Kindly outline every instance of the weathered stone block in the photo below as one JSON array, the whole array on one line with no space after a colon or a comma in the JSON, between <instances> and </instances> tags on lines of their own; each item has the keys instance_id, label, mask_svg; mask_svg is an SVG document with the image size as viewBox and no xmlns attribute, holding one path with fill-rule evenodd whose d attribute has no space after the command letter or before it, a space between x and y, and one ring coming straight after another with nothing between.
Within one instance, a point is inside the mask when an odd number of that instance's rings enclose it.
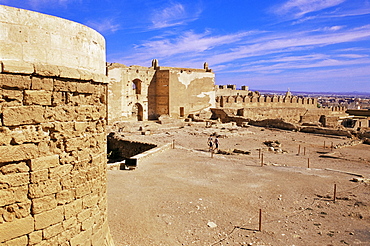
<instances>
[{"instance_id":1,"label":"weathered stone block","mask_svg":"<svg viewBox=\"0 0 370 246\"><path fill-rule=\"evenodd\" d=\"M24 218L30 215L31 215L31 202L29 201L25 201L27 202L20 203L16 203L17 207L15 209L14 214L15 212L15 217L19 219L22 218Z\"/></svg>"},{"instance_id":2,"label":"weathered stone block","mask_svg":"<svg viewBox=\"0 0 370 246\"><path fill-rule=\"evenodd\" d=\"M34 199L32 199L32 212L33 214L37 214L46 211L51 210L57 207L57 201L54 194L52 195Z\"/></svg>"},{"instance_id":3,"label":"weathered stone block","mask_svg":"<svg viewBox=\"0 0 370 246\"><path fill-rule=\"evenodd\" d=\"M3 65L3 72L6 73L16 73L27 74L31 74L34 72L34 68L32 64L30 63L20 61L4 60L2 61Z\"/></svg>"},{"instance_id":4,"label":"weathered stone block","mask_svg":"<svg viewBox=\"0 0 370 246\"><path fill-rule=\"evenodd\" d=\"M22 104L23 100L23 92L19 90L9 89L1 89L0 92L1 98L7 102L6 106L12 106L10 105L19 106ZM12 102L14 103L9 103Z\"/></svg>"},{"instance_id":5,"label":"weathered stone block","mask_svg":"<svg viewBox=\"0 0 370 246\"><path fill-rule=\"evenodd\" d=\"M31 79L31 89L34 90L40 90L53 91L53 79L51 78L33 77Z\"/></svg>"},{"instance_id":6,"label":"weathered stone block","mask_svg":"<svg viewBox=\"0 0 370 246\"><path fill-rule=\"evenodd\" d=\"M77 138L66 139L65 143L66 149L67 153L68 152L76 150L81 150L85 148L86 146L86 139L81 137Z\"/></svg>"},{"instance_id":7,"label":"weathered stone block","mask_svg":"<svg viewBox=\"0 0 370 246\"><path fill-rule=\"evenodd\" d=\"M94 93L95 89L94 86L89 83L77 83L77 92L80 93L86 93L90 94Z\"/></svg>"},{"instance_id":8,"label":"weathered stone block","mask_svg":"<svg viewBox=\"0 0 370 246\"><path fill-rule=\"evenodd\" d=\"M31 183L38 183L42 181L44 181L48 179L49 179L49 173L48 169L41 169L43 170L38 170L30 173L30 179Z\"/></svg>"},{"instance_id":9,"label":"weathered stone block","mask_svg":"<svg viewBox=\"0 0 370 246\"><path fill-rule=\"evenodd\" d=\"M76 198L80 198L91 193L92 188L89 182L86 182L80 185L77 185L75 191L75 196Z\"/></svg>"},{"instance_id":10,"label":"weathered stone block","mask_svg":"<svg viewBox=\"0 0 370 246\"><path fill-rule=\"evenodd\" d=\"M29 182L29 173L11 173L13 174L1 175L0 178L0 186L9 188L23 185L27 185Z\"/></svg>"},{"instance_id":11,"label":"weathered stone block","mask_svg":"<svg viewBox=\"0 0 370 246\"><path fill-rule=\"evenodd\" d=\"M90 217L88 218L82 222L81 227L82 230L84 231L88 230L92 228L94 224L94 218L92 217Z\"/></svg>"},{"instance_id":12,"label":"weathered stone block","mask_svg":"<svg viewBox=\"0 0 370 246\"><path fill-rule=\"evenodd\" d=\"M73 165L69 164L65 164L63 165L62 165L55 167L49 169L49 178L52 179L59 179L64 176L71 172L72 168L73 170Z\"/></svg>"},{"instance_id":13,"label":"weathered stone block","mask_svg":"<svg viewBox=\"0 0 370 246\"><path fill-rule=\"evenodd\" d=\"M32 159L30 162L30 167L31 171L34 171L49 168L59 166L59 155L51 155L53 156L38 157L40 158Z\"/></svg>"},{"instance_id":14,"label":"weathered stone block","mask_svg":"<svg viewBox=\"0 0 370 246\"><path fill-rule=\"evenodd\" d=\"M78 216L76 215L82 211L82 202L81 198L70 203L63 206L64 208L65 218L68 219L72 217L73 216Z\"/></svg>"},{"instance_id":15,"label":"weathered stone block","mask_svg":"<svg viewBox=\"0 0 370 246\"><path fill-rule=\"evenodd\" d=\"M43 232L43 239L49 239L59 234L63 231L63 228L62 223L58 223L58 224L53 225L44 229Z\"/></svg>"},{"instance_id":16,"label":"weathered stone block","mask_svg":"<svg viewBox=\"0 0 370 246\"><path fill-rule=\"evenodd\" d=\"M11 204L15 202L15 196L14 198L13 190L9 189L1 189L0 192L0 206L3 206Z\"/></svg>"},{"instance_id":17,"label":"weathered stone block","mask_svg":"<svg viewBox=\"0 0 370 246\"><path fill-rule=\"evenodd\" d=\"M28 172L29 170L29 168L25 162L18 162L20 163L16 163L8 164L4 166L0 167L0 172L2 172L4 174L15 173L24 172Z\"/></svg>"},{"instance_id":18,"label":"weathered stone block","mask_svg":"<svg viewBox=\"0 0 370 246\"><path fill-rule=\"evenodd\" d=\"M32 245L33 245L42 241L42 230L38 230L33 232L28 235L29 239L29 244Z\"/></svg>"},{"instance_id":19,"label":"weathered stone block","mask_svg":"<svg viewBox=\"0 0 370 246\"><path fill-rule=\"evenodd\" d=\"M0 163L3 162L10 162L26 160L38 157L39 156L39 152L37 146L33 144L25 144L21 145L5 146L0 146Z\"/></svg>"},{"instance_id":20,"label":"weathered stone block","mask_svg":"<svg viewBox=\"0 0 370 246\"><path fill-rule=\"evenodd\" d=\"M68 92L63 92L53 91L52 96L52 105L54 106L58 106L63 105L67 103L67 97L66 93Z\"/></svg>"},{"instance_id":21,"label":"weathered stone block","mask_svg":"<svg viewBox=\"0 0 370 246\"><path fill-rule=\"evenodd\" d=\"M45 119L49 121L58 121L63 122L76 120L77 118L77 113L75 109L75 107L65 106L58 106L51 108L47 108L46 111L45 115Z\"/></svg>"},{"instance_id":22,"label":"weathered stone block","mask_svg":"<svg viewBox=\"0 0 370 246\"><path fill-rule=\"evenodd\" d=\"M61 191L61 186L59 181L55 180L47 180L34 184L30 184L29 187L29 197L32 198L37 198L53 194L58 192Z\"/></svg>"},{"instance_id":23,"label":"weathered stone block","mask_svg":"<svg viewBox=\"0 0 370 246\"><path fill-rule=\"evenodd\" d=\"M48 131L43 131L43 128L40 126L31 125L27 125L25 126L21 126L14 129L11 131L12 142L18 144L22 144L26 142L38 143L42 141L46 141L50 140Z\"/></svg>"},{"instance_id":24,"label":"weathered stone block","mask_svg":"<svg viewBox=\"0 0 370 246\"><path fill-rule=\"evenodd\" d=\"M75 69L67 67L62 66L58 66L60 73L60 77L67 78L76 79L80 79L80 74L78 70L79 69Z\"/></svg>"},{"instance_id":25,"label":"weathered stone block","mask_svg":"<svg viewBox=\"0 0 370 246\"><path fill-rule=\"evenodd\" d=\"M91 243L92 229L88 229L90 230L84 231L82 232L77 235L71 239L70 244L71 242L71 246L91 245Z\"/></svg>"},{"instance_id":26,"label":"weathered stone block","mask_svg":"<svg viewBox=\"0 0 370 246\"><path fill-rule=\"evenodd\" d=\"M27 246L28 244L28 238L25 234L25 236L19 237L6 242L5 245L6 246Z\"/></svg>"},{"instance_id":27,"label":"weathered stone block","mask_svg":"<svg viewBox=\"0 0 370 246\"><path fill-rule=\"evenodd\" d=\"M63 221L64 217L64 208L62 207L58 207L52 210L46 211L42 213L34 215L35 223L35 230L43 229L51 225L53 225Z\"/></svg>"},{"instance_id":28,"label":"weathered stone block","mask_svg":"<svg viewBox=\"0 0 370 246\"><path fill-rule=\"evenodd\" d=\"M18 203L25 202L29 201L28 196L28 186L21 186L17 187L11 188L9 189L13 191L15 202L20 202Z\"/></svg>"},{"instance_id":29,"label":"weathered stone block","mask_svg":"<svg viewBox=\"0 0 370 246\"><path fill-rule=\"evenodd\" d=\"M52 104L52 93L51 91L39 90L25 90L24 93L24 104L27 105L41 105L48 106Z\"/></svg>"},{"instance_id":30,"label":"weathered stone block","mask_svg":"<svg viewBox=\"0 0 370 246\"><path fill-rule=\"evenodd\" d=\"M75 82L65 80L57 79L54 82L54 91L59 91L72 92L76 92L77 88L77 83Z\"/></svg>"},{"instance_id":31,"label":"weathered stone block","mask_svg":"<svg viewBox=\"0 0 370 246\"><path fill-rule=\"evenodd\" d=\"M35 64L34 67L35 73L42 76L47 76L56 77L60 75L60 72L58 67L57 66L41 64Z\"/></svg>"},{"instance_id":32,"label":"weathered stone block","mask_svg":"<svg viewBox=\"0 0 370 246\"><path fill-rule=\"evenodd\" d=\"M21 90L30 89L31 85L31 81L30 76L17 75L5 74L0 74L0 87L7 88L15 88Z\"/></svg>"},{"instance_id":33,"label":"weathered stone block","mask_svg":"<svg viewBox=\"0 0 370 246\"><path fill-rule=\"evenodd\" d=\"M67 230L74 227L77 227L78 221L77 223L77 219L76 217L72 217L68 219L63 221L62 223L64 230Z\"/></svg>"},{"instance_id":34,"label":"weathered stone block","mask_svg":"<svg viewBox=\"0 0 370 246\"><path fill-rule=\"evenodd\" d=\"M18 107L10 107L4 108L3 115L3 122L5 126L14 126L30 124L37 124L45 122L44 113L45 115L45 109L41 106L22 106Z\"/></svg>"},{"instance_id":35,"label":"weathered stone block","mask_svg":"<svg viewBox=\"0 0 370 246\"><path fill-rule=\"evenodd\" d=\"M12 132L6 127L0 127L0 146L3 145L9 145L11 140L12 139L10 133Z\"/></svg>"},{"instance_id":36,"label":"weathered stone block","mask_svg":"<svg viewBox=\"0 0 370 246\"><path fill-rule=\"evenodd\" d=\"M90 209L84 209L86 210L82 210L79 214L78 212L77 217L78 222L82 222L91 217L92 213L92 210Z\"/></svg>"},{"instance_id":37,"label":"weathered stone block","mask_svg":"<svg viewBox=\"0 0 370 246\"><path fill-rule=\"evenodd\" d=\"M74 192L71 190L62 190L62 191L56 194L56 197L58 205L69 203L74 200Z\"/></svg>"},{"instance_id":38,"label":"weathered stone block","mask_svg":"<svg viewBox=\"0 0 370 246\"><path fill-rule=\"evenodd\" d=\"M88 195L84 197L83 198L83 207L84 209L92 207L95 205L97 205L99 200L99 196L94 194L89 194L91 195Z\"/></svg>"},{"instance_id":39,"label":"weathered stone block","mask_svg":"<svg viewBox=\"0 0 370 246\"><path fill-rule=\"evenodd\" d=\"M34 221L33 217L30 216L25 218L19 219L17 219L11 222L7 222L0 224L0 242L4 242L13 239L27 234L33 231L34 229Z\"/></svg>"}]
</instances>

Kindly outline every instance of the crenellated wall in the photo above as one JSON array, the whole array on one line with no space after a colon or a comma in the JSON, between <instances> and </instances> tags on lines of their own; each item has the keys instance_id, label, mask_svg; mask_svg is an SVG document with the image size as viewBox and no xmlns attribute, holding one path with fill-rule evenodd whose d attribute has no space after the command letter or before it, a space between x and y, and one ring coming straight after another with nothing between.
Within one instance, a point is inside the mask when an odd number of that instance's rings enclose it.
<instances>
[{"instance_id":1,"label":"crenellated wall","mask_svg":"<svg viewBox=\"0 0 370 246\"><path fill-rule=\"evenodd\" d=\"M216 97L216 103L218 107L230 108L257 107L288 107L301 108L312 109L317 108L317 98L305 98L293 96L285 97L287 96L269 96L251 95L253 96L245 95L238 95L236 96L220 96Z\"/></svg>"},{"instance_id":2,"label":"crenellated wall","mask_svg":"<svg viewBox=\"0 0 370 246\"><path fill-rule=\"evenodd\" d=\"M21 246L32 245L113 245L109 230L107 219L106 164L106 101L107 80L105 73L105 42L103 37L95 31L85 26L62 19L33 12L0 5L0 197L0 244Z\"/></svg>"}]
</instances>

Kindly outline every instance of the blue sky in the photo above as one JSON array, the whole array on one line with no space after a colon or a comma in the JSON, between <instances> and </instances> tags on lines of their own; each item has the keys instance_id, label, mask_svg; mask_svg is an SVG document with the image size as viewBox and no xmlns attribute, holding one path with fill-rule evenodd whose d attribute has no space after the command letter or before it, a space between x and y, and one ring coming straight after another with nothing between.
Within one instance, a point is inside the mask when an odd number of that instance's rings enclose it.
<instances>
[{"instance_id":1,"label":"blue sky","mask_svg":"<svg viewBox=\"0 0 370 246\"><path fill-rule=\"evenodd\" d=\"M27 9L60 17L81 23L99 31L106 39L108 62L117 62L127 65L139 65L149 67L152 59L159 59L159 66L202 68L205 60L216 74L216 84L226 84L247 85L253 90L281 90L323 92L350 92L355 91L370 92L370 0L214 0L210 1L202 0L132 0L128 1L98 0L0 0L0 4Z\"/></svg>"}]
</instances>

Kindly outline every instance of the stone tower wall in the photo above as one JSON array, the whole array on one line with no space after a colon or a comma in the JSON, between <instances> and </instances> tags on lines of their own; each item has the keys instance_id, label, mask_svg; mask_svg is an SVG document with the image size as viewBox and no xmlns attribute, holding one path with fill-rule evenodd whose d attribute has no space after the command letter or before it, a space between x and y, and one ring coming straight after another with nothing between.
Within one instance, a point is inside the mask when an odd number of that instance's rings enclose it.
<instances>
[{"instance_id":1,"label":"stone tower wall","mask_svg":"<svg viewBox=\"0 0 370 246\"><path fill-rule=\"evenodd\" d=\"M54 17L15 8L0 6L0 244L21 246L26 245L113 245L108 226L107 219L106 161L106 99L105 50L104 38L95 31L76 23Z\"/></svg>"}]
</instances>

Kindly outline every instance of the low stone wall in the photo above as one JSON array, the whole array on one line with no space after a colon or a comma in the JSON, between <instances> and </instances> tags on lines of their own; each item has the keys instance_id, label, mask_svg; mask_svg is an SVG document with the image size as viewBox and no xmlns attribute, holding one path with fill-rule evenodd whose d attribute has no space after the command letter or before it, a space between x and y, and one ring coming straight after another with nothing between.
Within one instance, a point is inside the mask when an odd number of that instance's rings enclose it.
<instances>
[{"instance_id":1,"label":"low stone wall","mask_svg":"<svg viewBox=\"0 0 370 246\"><path fill-rule=\"evenodd\" d=\"M267 108L259 107L257 108L245 108L238 110L238 115L239 115L254 121L258 121L268 119L283 119L284 121L297 123L301 120L301 116L305 114L307 110L303 108Z\"/></svg>"}]
</instances>

